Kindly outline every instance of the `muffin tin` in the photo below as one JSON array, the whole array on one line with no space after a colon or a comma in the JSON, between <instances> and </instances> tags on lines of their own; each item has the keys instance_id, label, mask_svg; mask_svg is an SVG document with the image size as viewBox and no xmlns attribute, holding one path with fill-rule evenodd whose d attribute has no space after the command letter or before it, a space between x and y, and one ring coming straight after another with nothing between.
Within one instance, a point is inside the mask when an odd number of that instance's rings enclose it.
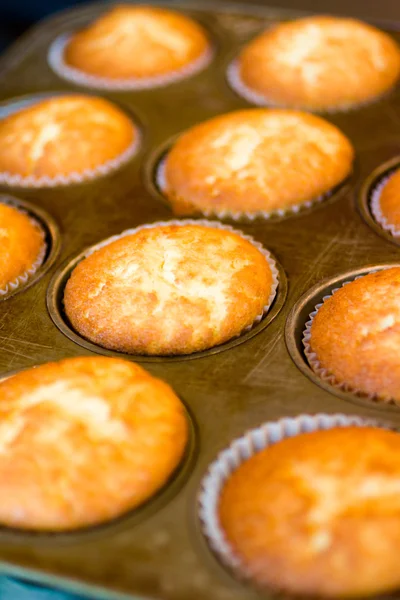
<instances>
[{"instance_id":1,"label":"muffin tin","mask_svg":"<svg viewBox=\"0 0 400 600\"><path fill-rule=\"evenodd\" d=\"M379 265L400 263L399 245L374 222L369 209L370 190L381 173L400 164L400 98L399 87L378 102L346 113L331 113L325 117L339 127L354 143L356 154L356 171L339 193L297 215L232 224L260 242L276 257L287 277L288 295L283 277L271 314L247 335L188 360L139 357L149 371L169 382L185 403L193 420L193 448L176 480L144 508L99 527L66 534L25 533L3 528L0 532L0 570L92 597L179 600L250 600L261 595L229 573L212 553L201 531L197 501L202 479L214 457L247 429L288 416L310 413L344 414L390 421L395 426L400 426L400 408L383 406L353 397L324 385L308 369L300 340L308 315L321 298L343 281ZM137 154L117 171L89 182L53 188L1 188L3 195L36 214L47 227L52 248L40 275L18 294L0 302L0 371L2 375L40 363L98 352L96 347L80 341L64 321L60 291L78 255L106 238L142 224L176 218L154 188L154 166L175 135L194 124L222 113L251 105L230 88L225 74L240 46L270 24L302 15L297 12L258 6L226 4L208 1L197 4L164 2L198 20L209 31L216 54L208 67L195 75L162 88L133 91L109 91L79 88L58 77L48 65L48 52L53 40L91 21L104 10L104 4L95 4L65 12L37 26L7 52L1 62L1 96L4 108L17 98L28 100L33 95L76 91L103 95L127 111L141 125L142 139ZM400 31L390 31L400 43ZM272 598L267 592L260 597Z\"/></svg>"}]
</instances>

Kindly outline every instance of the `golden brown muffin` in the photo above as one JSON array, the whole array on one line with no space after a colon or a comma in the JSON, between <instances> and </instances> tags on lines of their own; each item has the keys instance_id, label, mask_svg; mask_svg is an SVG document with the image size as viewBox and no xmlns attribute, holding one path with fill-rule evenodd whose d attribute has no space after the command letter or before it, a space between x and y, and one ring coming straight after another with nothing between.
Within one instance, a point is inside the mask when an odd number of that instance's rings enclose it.
<instances>
[{"instance_id":1,"label":"golden brown muffin","mask_svg":"<svg viewBox=\"0 0 400 600\"><path fill-rule=\"evenodd\" d=\"M173 74L201 58L209 48L209 43L203 29L191 19L173 11L155 7L120 5L107 12L91 25L74 35L66 47L64 59L67 64L91 75L112 79L143 79Z\"/></svg>"},{"instance_id":2,"label":"golden brown muffin","mask_svg":"<svg viewBox=\"0 0 400 600\"><path fill-rule=\"evenodd\" d=\"M129 353L169 355L194 353L222 343L239 334L262 313L272 291L272 271L264 255L252 244L235 233L205 226L187 225L160 225L141 230L121 238L101 248L82 261L74 270L65 288L64 302L66 314L75 330L91 341L104 347Z\"/></svg>"},{"instance_id":3,"label":"golden brown muffin","mask_svg":"<svg viewBox=\"0 0 400 600\"><path fill-rule=\"evenodd\" d=\"M120 156L137 139L137 133L132 123L124 113L109 102L99 97L76 95L66 95L40 101L9 116L0 121L0 172L13 175L42 177L46 176L51 178L61 175L67 176L73 173L82 173L88 170L92 170Z\"/></svg>"},{"instance_id":4,"label":"golden brown muffin","mask_svg":"<svg viewBox=\"0 0 400 600\"><path fill-rule=\"evenodd\" d=\"M135 364L124 360L101 357L80 357L47 364L22 372L0 383L0 480L2 492L0 502L0 520L2 524L20 528L44 530L66 530L95 524L118 516L125 511L135 508L153 495L168 479L182 458L188 437L187 422L183 406L170 387Z\"/></svg>"},{"instance_id":5,"label":"golden brown muffin","mask_svg":"<svg viewBox=\"0 0 400 600\"><path fill-rule=\"evenodd\" d=\"M318 596L346 598L377 594L400 586L400 562L398 550L400 546L400 436L396 433L373 427L345 427L299 435L282 441L261 451L239 466L226 483L220 499L219 508L220 523L231 548L242 564L244 572L262 586L303 595L307 598Z\"/></svg>"},{"instance_id":6,"label":"golden brown muffin","mask_svg":"<svg viewBox=\"0 0 400 600\"><path fill-rule=\"evenodd\" d=\"M400 267L394 267L366 275L342 287L326 300L315 316L311 328L310 346L321 366L334 376L338 383L346 384L356 391L376 396L381 399L400 401Z\"/></svg>"},{"instance_id":7,"label":"golden brown muffin","mask_svg":"<svg viewBox=\"0 0 400 600\"><path fill-rule=\"evenodd\" d=\"M380 213L384 220L386 221L387 225L393 227L395 230L400 232L400 170L397 170L388 180L384 185L380 193L379 200L379 205Z\"/></svg>"},{"instance_id":8,"label":"golden brown muffin","mask_svg":"<svg viewBox=\"0 0 400 600\"><path fill-rule=\"evenodd\" d=\"M10 284L17 286L23 279L28 279L40 265L44 258L45 252L45 239L43 230L25 213L12 206L0 202L0 291L11 291Z\"/></svg>"},{"instance_id":9,"label":"golden brown muffin","mask_svg":"<svg viewBox=\"0 0 400 600\"><path fill-rule=\"evenodd\" d=\"M400 48L390 36L369 25L353 19L323 16L314 16L282 24L267 30L244 48L239 57L238 64L239 76L248 89L264 97L267 102L289 107L297 107L312 110L346 109L377 98L395 85L400 73Z\"/></svg>"},{"instance_id":10,"label":"golden brown muffin","mask_svg":"<svg viewBox=\"0 0 400 600\"><path fill-rule=\"evenodd\" d=\"M175 212L179 214L190 214L197 211L207 211L216 212L226 210L236 213L253 213L286 209L309 202L328 192L348 176L352 167L353 149L349 141L336 127L319 117L296 111L252 109L232 112L212 119L195 126L181 136L166 157L163 188Z\"/></svg>"}]
</instances>

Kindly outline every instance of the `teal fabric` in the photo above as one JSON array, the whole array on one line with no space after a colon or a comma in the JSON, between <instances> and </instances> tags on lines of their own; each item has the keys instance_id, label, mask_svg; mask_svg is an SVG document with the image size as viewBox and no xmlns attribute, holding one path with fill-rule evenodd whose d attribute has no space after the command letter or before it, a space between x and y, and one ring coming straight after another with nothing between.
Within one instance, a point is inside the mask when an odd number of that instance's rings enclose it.
<instances>
[{"instance_id":1,"label":"teal fabric","mask_svg":"<svg viewBox=\"0 0 400 600\"><path fill-rule=\"evenodd\" d=\"M3 576L2 578L0 575L0 600L83 600L82 597L70 594L44 587Z\"/></svg>"}]
</instances>

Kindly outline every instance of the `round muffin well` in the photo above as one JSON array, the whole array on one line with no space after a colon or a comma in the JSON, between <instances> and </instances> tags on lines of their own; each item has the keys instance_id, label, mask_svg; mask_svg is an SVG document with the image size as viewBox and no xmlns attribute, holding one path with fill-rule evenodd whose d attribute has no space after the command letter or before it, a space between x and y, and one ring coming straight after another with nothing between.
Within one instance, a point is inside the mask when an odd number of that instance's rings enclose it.
<instances>
[{"instance_id":1,"label":"round muffin well","mask_svg":"<svg viewBox=\"0 0 400 600\"><path fill-rule=\"evenodd\" d=\"M0 244L1 248L0 257L0 297L16 289L33 275L43 262L46 253L45 234L38 222L34 221L28 214L11 205L0 202Z\"/></svg>"},{"instance_id":2,"label":"round muffin well","mask_svg":"<svg viewBox=\"0 0 400 600\"><path fill-rule=\"evenodd\" d=\"M381 180L372 192L371 199L371 209L375 219L385 230L389 231L393 236L400 236L400 170L396 169Z\"/></svg>"},{"instance_id":3,"label":"round muffin well","mask_svg":"<svg viewBox=\"0 0 400 600\"><path fill-rule=\"evenodd\" d=\"M328 195L333 189L344 181L351 173L354 151L350 142L336 127L325 120L303 112L282 110L250 109L225 114L196 125L180 136L167 155L164 163L162 190L176 214L192 214L198 212L219 215L220 211L235 215L250 215L259 214L266 216L277 211L292 211Z\"/></svg>"},{"instance_id":4,"label":"round muffin well","mask_svg":"<svg viewBox=\"0 0 400 600\"><path fill-rule=\"evenodd\" d=\"M338 289L319 306L308 325L304 340L308 362L315 372L325 377L330 376L333 386L344 386L349 390L383 402L400 402L400 371L398 357L400 346L400 267L396 266L367 274L354 280Z\"/></svg>"},{"instance_id":5,"label":"round muffin well","mask_svg":"<svg viewBox=\"0 0 400 600\"><path fill-rule=\"evenodd\" d=\"M122 352L161 356L190 354L210 348L237 336L260 319L273 300L277 284L276 272L272 259L239 233L219 227L219 224L184 222L174 224L162 223L143 227L117 236L98 248L75 267L65 287L64 296L65 312L74 330L99 346Z\"/></svg>"},{"instance_id":6,"label":"round muffin well","mask_svg":"<svg viewBox=\"0 0 400 600\"><path fill-rule=\"evenodd\" d=\"M243 454L241 460L233 459L233 471L226 479L216 500L219 525L231 563L235 563L235 570L261 587L309 597L356 597L390 591L400 586L398 555L396 549L400 541L399 511L400 461L400 437L398 433L367 424L350 423L356 418L327 416L283 420L270 429L272 445ZM294 430L296 422L305 421L322 429L286 437L277 441L277 425L281 436L286 430ZM261 444L261 430L248 433L256 447ZM220 459L221 477L228 454ZM267 425L264 433L268 438ZM341 421L339 426L332 424Z\"/></svg>"}]
</instances>

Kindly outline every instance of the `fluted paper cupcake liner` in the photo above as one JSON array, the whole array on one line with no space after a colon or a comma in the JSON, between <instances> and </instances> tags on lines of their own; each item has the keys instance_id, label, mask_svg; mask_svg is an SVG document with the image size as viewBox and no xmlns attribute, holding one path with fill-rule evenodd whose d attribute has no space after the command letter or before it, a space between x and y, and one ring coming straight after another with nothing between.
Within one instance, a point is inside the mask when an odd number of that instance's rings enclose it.
<instances>
[{"instance_id":1,"label":"fluted paper cupcake liner","mask_svg":"<svg viewBox=\"0 0 400 600\"><path fill-rule=\"evenodd\" d=\"M166 86L171 83L193 76L207 67L213 58L213 50L210 48L202 55L194 61L183 67L168 74L161 75L143 78L115 79L87 74L80 70L67 64L64 59L64 55L65 49L73 34L69 33L60 36L54 40L50 47L48 55L48 62L53 71L62 78L81 86L106 90L132 91L137 90L142 90Z\"/></svg>"},{"instance_id":2,"label":"fluted paper cupcake liner","mask_svg":"<svg viewBox=\"0 0 400 600\"><path fill-rule=\"evenodd\" d=\"M237 222L244 221L248 221L252 222L258 219L262 219L267 220L276 217L289 217L300 213L305 210L330 198L340 186L344 184L347 179L326 193L314 199L284 208L270 211L257 211L253 212L239 211L235 212L227 209L215 210L211 209L207 210L203 210L193 205L193 212L198 213L208 218L229 219ZM156 185L164 197L168 203L168 198L165 192L166 187L165 168L165 164L166 158L163 158L159 163L156 169L155 180L156 178Z\"/></svg>"},{"instance_id":3,"label":"fluted paper cupcake liner","mask_svg":"<svg viewBox=\"0 0 400 600\"><path fill-rule=\"evenodd\" d=\"M244 328L236 337L239 337L252 329L265 317L276 297L279 284L279 272L274 258L271 253L267 250L258 242L251 237L238 230L217 221L199 220L186 219L184 220L178 220L162 221L141 225L135 228L130 229L106 239L92 247L86 252L84 258L86 258L98 250L112 243L117 240L127 236L132 235L144 229L151 229L157 227L175 225L173 226L196 225L220 229L232 232L240 236L251 244L260 251L265 258L271 270L272 280L271 291L267 302L264 306L262 311L255 319L252 324Z\"/></svg>"},{"instance_id":4,"label":"fluted paper cupcake liner","mask_svg":"<svg viewBox=\"0 0 400 600\"><path fill-rule=\"evenodd\" d=\"M302 340L304 348L304 353L311 368L320 378L320 379L333 387L345 392L351 393L363 399L388 404L397 404L393 399L382 397L376 394L369 394L352 386L345 382L338 381L334 375L321 365L318 359L317 353L312 350L310 342L311 336L311 330L314 319L319 310L324 304L328 300L338 291L345 286L371 273L391 268L389 265L384 267L371 269L368 273L363 274L345 282L337 288L333 289L331 293L323 297L321 302L316 305L314 310L310 313L309 318L305 325Z\"/></svg>"},{"instance_id":5,"label":"fluted paper cupcake liner","mask_svg":"<svg viewBox=\"0 0 400 600\"><path fill-rule=\"evenodd\" d=\"M397 169L396 169L379 179L379 180L373 189L370 195L370 209L373 216L376 222L385 230L395 237L400 236L400 229L397 229L395 225L389 223L385 216L383 214L381 210L380 202L381 196L383 189Z\"/></svg>"},{"instance_id":6,"label":"fluted paper cupcake liner","mask_svg":"<svg viewBox=\"0 0 400 600\"><path fill-rule=\"evenodd\" d=\"M258 106L271 107L271 108L281 106L268 99L262 94L255 91L248 87L243 81L239 72L239 62L235 60L229 64L226 74L227 80L231 88L240 96L249 102Z\"/></svg>"},{"instance_id":7,"label":"fluted paper cupcake liner","mask_svg":"<svg viewBox=\"0 0 400 600\"><path fill-rule=\"evenodd\" d=\"M225 535L219 519L219 504L220 496L226 482L235 470L244 462L262 450L287 438L319 430L325 430L339 427L358 426L378 426L383 428L392 429L387 425L375 420L357 416L350 416L342 414L318 414L313 416L305 414L294 417L287 417L274 422L268 422L255 429L250 430L241 437L234 440L229 447L222 451L210 466L201 483L198 503L201 526L204 535L210 547L222 562L239 576L245 579L251 579L239 557L234 551Z\"/></svg>"},{"instance_id":8,"label":"fluted paper cupcake liner","mask_svg":"<svg viewBox=\"0 0 400 600\"><path fill-rule=\"evenodd\" d=\"M36 259L28 270L23 273L10 282L8 282L4 288L0 288L0 299L5 299L9 295L16 291L20 287L27 283L35 274L42 265L46 256L47 248L44 232L40 223L31 217L30 218L30 222L39 229L42 235L42 246ZM18 211L27 214L23 209L17 207Z\"/></svg>"},{"instance_id":9,"label":"fluted paper cupcake liner","mask_svg":"<svg viewBox=\"0 0 400 600\"><path fill-rule=\"evenodd\" d=\"M281 103L269 99L264 95L252 89L245 84L239 73L239 65L238 60L234 60L229 65L227 69L226 76L229 85L238 95L242 97L250 103L259 106L296 110L310 112L318 114L329 114L349 112L371 105L383 99L391 93L395 88L395 86L375 97L364 100L359 102L344 104L337 106L318 108L313 108L302 104L297 105Z\"/></svg>"},{"instance_id":10,"label":"fluted paper cupcake liner","mask_svg":"<svg viewBox=\"0 0 400 600\"><path fill-rule=\"evenodd\" d=\"M33 175L25 176L0 171L0 184L13 187L36 188L64 186L72 184L78 184L104 176L118 169L130 160L136 154L141 142L141 135L139 129L132 122L132 128L136 135L136 139L126 148L126 150L116 157L91 169L86 169L80 172L72 172L68 174L61 174L53 177L43 176L38 177ZM2 108L5 115L16 113L41 101L44 98L32 98L31 102L27 101L13 109L11 101L8 111L6 106Z\"/></svg>"}]
</instances>

